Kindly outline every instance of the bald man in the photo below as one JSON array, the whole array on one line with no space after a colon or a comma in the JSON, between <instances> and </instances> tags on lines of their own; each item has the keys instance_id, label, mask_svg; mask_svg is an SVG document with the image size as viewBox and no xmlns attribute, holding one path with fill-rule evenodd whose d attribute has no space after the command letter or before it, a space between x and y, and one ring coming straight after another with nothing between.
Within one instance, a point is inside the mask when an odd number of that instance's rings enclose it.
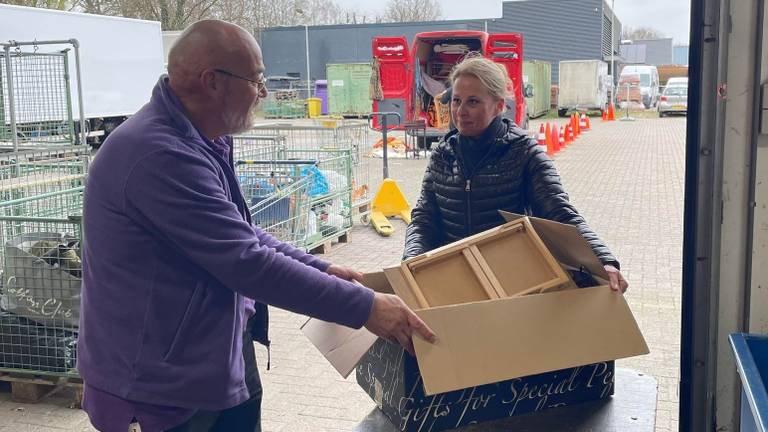
<instances>
[{"instance_id":1,"label":"bald man","mask_svg":"<svg viewBox=\"0 0 768 432\"><path fill-rule=\"evenodd\" d=\"M269 347L266 304L355 328L365 325L370 331L412 350L412 332L434 341L434 334L397 297L379 294L351 282L362 275L349 268L332 265L280 241L253 226L233 169L231 134L249 129L254 106L267 94L260 48L252 36L241 28L223 21L198 21L183 32L169 55L168 75L160 77L148 104L112 133L104 143L90 169L84 208L84 233L88 247L84 250L81 316L77 365L85 384L83 407L98 430L124 432L139 425L142 431L260 431L261 386L254 356L254 339Z\"/></svg>"}]
</instances>

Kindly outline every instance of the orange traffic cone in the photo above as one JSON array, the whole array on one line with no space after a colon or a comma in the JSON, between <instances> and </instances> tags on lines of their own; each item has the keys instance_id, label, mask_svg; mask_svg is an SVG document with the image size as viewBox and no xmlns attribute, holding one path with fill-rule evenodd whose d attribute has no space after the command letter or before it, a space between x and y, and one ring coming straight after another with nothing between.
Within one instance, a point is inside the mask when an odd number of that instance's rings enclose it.
<instances>
[{"instance_id":1,"label":"orange traffic cone","mask_svg":"<svg viewBox=\"0 0 768 432\"><path fill-rule=\"evenodd\" d=\"M580 115L577 113L574 120L575 122L575 135L576 137L580 137L582 133L582 132L580 124Z\"/></svg>"},{"instance_id":2,"label":"orange traffic cone","mask_svg":"<svg viewBox=\"0 0 768 432\"><path fill-rule=\"evenodd\" d=\"M570 143L574 142L575 138L574 128L570 125L569 124L568 131L569 143Z\"/></svg>"},{"instance_id":3,"label":"orange traffic cone","mask_svg":"<svg viewBox=\"0 0 768 432\"><path fill-rule=\"evenodd\" d=\"M565 132L562 126L561 125L560 129L558 145L558 149L560 150L564 149L566 145L565 136Z\"/></svg>"},{"instance_id":4,"label":"orange traffic cone","mask_svg":"<svg viewBox=\"0 0 768 432\"><path fill-rule=\"evenodd\" d=\"M582 114L580 119L579 128L580 132L582 131L586 131L588 130L587 123L587 118L586 114Z\"/></svg>"},{"instance_id":5,"label":"orange traffic cone","mask_svg":"<svg viewBox=\"0 0 768 432\"><path fill-rule=\"evenodd\" d=\"M537 141L539 145L546 146L546 137L545 133L544 124L543 123L540 125L540 129L537 137Z\"/></svg>"},{"instance_id":6,"label":"orange traffic cone","mask_svg":"<svg viewBox=\"0 0 768 432\"><path fill-rule=\"evenodd\" d=\"M551 135L551 127L549 122L546 123L545 132L545 137L547 141L548 142L549 142Z\"/></svg>"},{"instance_id":7,"label":"orange traffic cone","mask_svg":"<svg viewBox=\"0 0 768 432\"><path fill-rule=\"evenodd\" d=\"M614 109L613 104L609 105L608 114L608 119L609 121L613 121L615 120L615 116Z\"/></svg>"},{"instance_id":8,"label":"orange traffic cone","mask_svg":"<svg viewBox=\"0 0 768 432\"><path fill-rule=\"evenodd\" d=\"M576 119L576 114L575 114L571 116L570 123L571 129L573 133L573 139L577 138L578 136L578 130L577 128L578 122Z\"/></svg>"},{"instance_id":9,"label":"orange traffic cone","mask_svg":"<svg viewBox=\"0 0 768 432\"><path fill-rule=\"evenodd\" d=\"M571 126L569 123L564 126L564 142L566 146L572 142Z\"/></svg>"},{"instance_id":10,"label":"orange traffic cone","mask_svg":"<svg viewBox=\"0 0 768 432\"><path fill-rule=\"evenodd\" d=\"M554 140L554 130L551 130L550 133L547 138L547 155L552 156L557 152L557 148L554 144L553 146Z\"/></svg>"},{"instance_id":11,"label":"orange traffic cone","mask_svg":"<svg viewBox=\"0 0 768 432\"><path fill-rule=\"evenodd\" d=\"M588 130L590 130L591 129L590 118L587 116L585 116L586 128Z\"/></svg>"},{"instance_id":12,"label":"orange traffic cone","mask_svg":"<svg viewBox=\"0 0 768 432\"><path fill-rule=\"evenodd\" d=\"M608 120L607 115L607 110L602 110L601 113L601 120L604 122Z\"/></svg>"},{"instance_id":13,"label":"orange traffic cone","mask_svg":"<svg viewBox=\"0 0 768 432\"><path fill-rule=\"evenodd\" d=\"M555 151L559 151L560 150L559 143L559 135L558 128L556 124L553 124L552 131L552 147Z\"/></svg>"}]
</instances>

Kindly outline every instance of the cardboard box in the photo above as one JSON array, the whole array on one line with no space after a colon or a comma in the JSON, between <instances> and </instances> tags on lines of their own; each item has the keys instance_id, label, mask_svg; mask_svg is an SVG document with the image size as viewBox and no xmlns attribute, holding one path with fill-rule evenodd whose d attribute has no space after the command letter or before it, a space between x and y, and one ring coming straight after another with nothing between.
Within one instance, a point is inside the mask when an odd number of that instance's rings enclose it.
<instances>
[{"instance_id":1,"label":"cardboard box","mask_svg":"<svg viewBox=\"0 0 768 432\"><path fill-rule=\"evenodd\" d=\"M365 354L356 369L356 380L398 430L405 432L440 431L496 419L511 417L555 407L560 407L608 397L614 393L614 362L610 361L509 380L430 396L425 396L416 359L404 351L399 345L380 339Z\"/></svg>"},{"instance_id":2,"label":"cardboard box","mask_svg":"<svg viewBox=\"0 0 768 432\"><path fill-rule=\"evenodd\" d=\"M397 294L435 331L439 340L433 345L415 336L414 343L424 394L430 396L526 377L648 353L648 348L623 296L614 292L606 285L576 289L568 276L563 279L564 269L586 269L598 280L608 278L604 268L575 227L551 221L502 212L507 222L516 222L457 242L378 273L367 274L363 284L377 291ZM364 329L354 330L317 320L308 320L302 330L343 376L347 377L378 339ZM424 276L419 274L419 266L415 262L438 270ZM524 226L524 232L510 235L507 226ZM483 253L483 245L492 245L490 253ZM524 281L510 290L508 283L515 283Z\"/></svg>"}]
</instances>

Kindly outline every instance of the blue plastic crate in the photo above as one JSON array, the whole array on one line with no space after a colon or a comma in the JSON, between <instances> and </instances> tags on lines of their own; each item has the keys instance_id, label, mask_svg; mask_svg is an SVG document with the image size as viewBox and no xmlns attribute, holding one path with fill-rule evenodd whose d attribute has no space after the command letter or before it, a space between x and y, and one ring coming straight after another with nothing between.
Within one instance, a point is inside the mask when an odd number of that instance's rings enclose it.
<instances>
[{"instance_id":1,"label":"blue plastic crate","mask_svg":"<svg viewBox=\"0 0 768 432\"><path fill-rule=\"evenodd\" d=\"M768 383L768 336L742 333L734 333L729 337L736 360L738 371L742 385L740 432L768 432L768 392L765 387Z\"/></svg>"}]
</instances>

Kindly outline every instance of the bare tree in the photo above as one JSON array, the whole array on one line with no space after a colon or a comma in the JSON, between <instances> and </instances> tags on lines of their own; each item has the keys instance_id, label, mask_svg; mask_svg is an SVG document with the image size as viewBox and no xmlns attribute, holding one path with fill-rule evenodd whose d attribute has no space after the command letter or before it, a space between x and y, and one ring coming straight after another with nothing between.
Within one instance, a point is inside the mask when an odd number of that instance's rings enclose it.
<instances>
[{"instance_id":1,"label":"bare tree","mask_svg":"<svg viewBox=\"0 0 768 432\"><path fill-rule=\"evenodd\" d=\"M442 10L437 0L390 0L386 7L383 19L386 21L396 22L430 21L442 18Z\"/></svg>"},{"instance_id":2,"label":"bare tree","mask_svg":"<svg viewBox=\"0 0 768 432\"><path fill-rule=\"evenodd\" d=\"M664 34L656 29L651 27L647 27L643 26L635 28L625 26L622 31L622 39L637 40L659 39L664 37Z\"/></svg>"},{"instance_id":3,"label":"bare tree","mask_svg":"<svg viewBox=\"0 0 768 432\"><path fill-rule=\"evenodd\" d=\"M71 8L71 5L65 0L0 0L0 4L8 4L12 5L33 7L50 9L63 10L67 10Z\"/></svg>"}]
</instances>

